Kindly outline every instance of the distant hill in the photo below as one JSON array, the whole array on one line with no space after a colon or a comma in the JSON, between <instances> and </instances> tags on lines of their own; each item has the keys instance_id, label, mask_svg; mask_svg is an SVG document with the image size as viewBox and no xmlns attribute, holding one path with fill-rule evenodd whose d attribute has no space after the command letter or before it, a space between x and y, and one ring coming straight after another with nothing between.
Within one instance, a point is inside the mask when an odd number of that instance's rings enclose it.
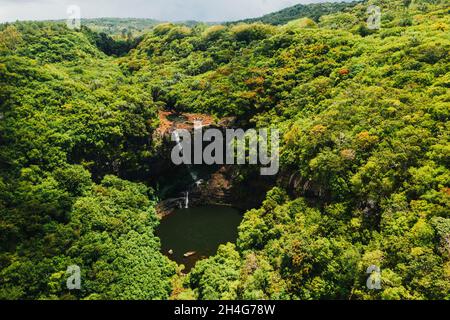
<instances>
[{"instance_id":1,"label":"distant hill","mask_svg":"<svg viewBox=\"0 0 450 320\"><path fill-rule=\"evenodd\" d=\"M92 19L82 19L82 25L87 27L92 30L99 33L103 33L114 38L121 38L125 39L137 37L152 29L156 25L167 22L167 21L156 20L149 18L94 18ZM210 23L205 23L197 21L177 21L172 23L192 27L199 24L212 24Z\"/></svg>"},{"instance_id":2,"label":"distant hill","mask_svg":"<svg viewBox=\"0 0 450 320\"><path fill-rule=\"evenodd\" d=\"M133 37L137 37L152 29L154 26L165 22L149 18L120 18L104 17L102 18L97 18L81 19L81 25L88 28L97 33L103 33L114 38L121 38L125 39ZM56 20L45 20L40 22L49 23L66 24L66 19L58 19Z\"/></svg>"},{"instance_id":3,"label":"distant hill","mask_svg":"<svg viewBox=\"0 0 450 320\"><path fill-rule=\"evenodd\" d=\"M254 18L236 21L231 23L247 23L262 22L267 24L278 25L284 24L292 20L303 18L307 17L312 19L317 22L321 16L327 15L342 11L346 9L351 8L363 1L355 1L351 2L320 3L318 3L305 5L301 4L286 8L282 10L272 13L263 16L258 18Z\"/></svg>"},{"instance_id":4,"label":"distant hill","mask_svg":"<svg viewBox=\"0 0 450 320\"><path fill-rule=\"evenodd\" d=\"M103 32L109 35L114 36L121 36L126 37L130 33L134 36L141 34L149 30L154 26L162 22L154 19L134 18L97 18L93 19L83 19L82 24L97 32Z\"/></svg>"}]
</instances>

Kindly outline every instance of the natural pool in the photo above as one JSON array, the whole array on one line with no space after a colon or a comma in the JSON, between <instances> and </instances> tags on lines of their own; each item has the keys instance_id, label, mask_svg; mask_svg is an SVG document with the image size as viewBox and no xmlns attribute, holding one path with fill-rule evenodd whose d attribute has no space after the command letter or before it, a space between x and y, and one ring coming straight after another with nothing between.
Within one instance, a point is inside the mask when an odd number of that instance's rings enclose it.
<instances>
[{"instance_id":1,"label":"natural pool","mask_svg":"<svg viewBox=\"0 0 450 320\"><path fill-rule=\"evenodd\" d=\"M184 264L186 268L185 271L189 271L195 264L199 260L215 254L220 244L224 244L228 242L235 242L238 234L237 229L243 217L239 211L233 208L226 206L204 206L193 208L176 210L170 215L164 218L158 228L157 233L161 240L163 253L179 264ZM185 253L192 253L196 253L185 258Z\"/></svg>"}]
</instances>

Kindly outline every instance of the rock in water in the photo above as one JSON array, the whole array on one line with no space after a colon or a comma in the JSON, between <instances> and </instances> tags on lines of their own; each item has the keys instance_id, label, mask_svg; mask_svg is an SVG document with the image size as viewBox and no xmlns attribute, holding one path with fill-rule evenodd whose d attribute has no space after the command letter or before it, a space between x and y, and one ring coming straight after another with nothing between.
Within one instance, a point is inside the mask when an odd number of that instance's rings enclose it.
<instances>
[{"instance_id":1,"label":"rock in water","mask_svg":"<svg viewBox=\"0 0 450 320\"><path fill-rule=\"evenodd\" d=\"M190 257L196 254L196 252L194 251L190 251L192 252L188 252L184 254L184 257Z\"/></svg>"}]
</instances>

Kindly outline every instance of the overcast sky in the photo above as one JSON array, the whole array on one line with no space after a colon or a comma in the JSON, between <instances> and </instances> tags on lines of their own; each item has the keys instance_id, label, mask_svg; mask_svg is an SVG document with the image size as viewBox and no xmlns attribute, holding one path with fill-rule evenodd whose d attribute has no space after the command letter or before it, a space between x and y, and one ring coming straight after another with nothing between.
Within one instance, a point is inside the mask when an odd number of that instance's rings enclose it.
<instances>
[{"instance_id":1,"label":"overcast sky","mask_svg":"<svg viewBox=\"0 0 450 320\"><path fill-rule=\"evenodd\" d=\"M326 2L323 0L0 0L0 22L20 20L32 20L63 19L67 17L67 8L71 5L78 5L81 9L81 14L83 18L106 17L129 17L176 21L183 20L218 21L234 20L251 17L255 17L299 3Z\"/></svg>"}]
</instances>

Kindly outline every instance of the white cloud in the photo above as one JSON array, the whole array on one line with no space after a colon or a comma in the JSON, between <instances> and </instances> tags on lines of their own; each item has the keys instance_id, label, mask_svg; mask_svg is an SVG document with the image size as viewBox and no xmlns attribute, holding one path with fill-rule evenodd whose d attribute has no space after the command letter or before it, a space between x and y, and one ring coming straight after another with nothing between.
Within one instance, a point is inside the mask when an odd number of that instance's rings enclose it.
<instances>
[{"instance_id":1,"label":"white cloud","mask_svg":"<svg viewBox=\"0 0 450 320\"><path fill-rule=\"evenodd\" d=\"M101 17L123 17L152 18L162 20L175 20L224 21L255 17L300 3L323 2L323 0L227 0L98 0L94 1L90 0L0 0L0 22L22 20L64 19L66 15L66 10L69 5L75 4L81 6L82 16L86 18Z\"/></svg>"}]
</instances>

